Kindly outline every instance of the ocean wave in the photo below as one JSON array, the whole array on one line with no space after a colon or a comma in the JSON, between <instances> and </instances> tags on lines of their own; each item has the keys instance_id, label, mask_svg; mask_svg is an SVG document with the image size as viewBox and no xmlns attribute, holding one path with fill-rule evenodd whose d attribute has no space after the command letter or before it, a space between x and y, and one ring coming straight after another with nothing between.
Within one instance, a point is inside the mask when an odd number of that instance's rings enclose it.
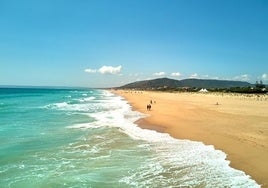
<instances>
[{"instance_id":1,"label":"ocean wave","mask_svg":"<svg viewBox=\"0 0 268 188\"><path fill-rule=\"evenodd\" d=\"M64 111L69 112L78 112L89 113L96 112L102 109L102 107L97 104L91 103L72 103L72 101L67 101L69 102L54 103L46 105L40 108L42 108L52 110Z\"/></svg>"},{"instance_id":2,"label":"ocean wave","mask_svg":"<svg viewBox=\"0 0 268 188\"><path fill-rule=\"evenodd\" d=\"M103 126L93 122L94 123L85 123L77 124L69 126L65 127L67 128L74 129L85 129L96 128L103 127Z\"/></svg>"},{"instance_id":3,"label":"ocean wave","mask_svg":"<svg viewBox=\"0 0 268 188\"><path fill-rule=\"evenodd\" d=\"M63 102L59 103L56 103L50 104L43 106L43 108L48 109L61 109L67 107L69 105L68 102Z\"/></svg>"},{"instance_id":4,"label":"ocean wave","mask_svg":"<svg viewBox=\"0 0 268 188\"><path fill-rule=\"evenodd\" d=\"M80 99L76 99L77 101L82 102L88 102L93 100L97 98L92 96L90 97Z\"/></svg>"}]
</instances>

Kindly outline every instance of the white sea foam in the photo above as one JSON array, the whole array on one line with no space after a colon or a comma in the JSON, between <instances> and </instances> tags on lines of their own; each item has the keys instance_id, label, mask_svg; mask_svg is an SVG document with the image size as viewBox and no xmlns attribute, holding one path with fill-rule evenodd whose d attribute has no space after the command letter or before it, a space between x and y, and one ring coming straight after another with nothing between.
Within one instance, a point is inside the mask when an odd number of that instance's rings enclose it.
<instances>
[{"instance_id":1,"label":"white sea foam","mask_svg":"<svg viewBox=\"0 0 268 188\"><path fill-rule=\"evenodd\" d=\"M69 126L67 126L67 128L78 129L82 129L97 128L101 127L103 126L95 123L80 123L82 124L77 124Z\"/></svg>"},{"instance_id":2,"label":"white sea foam","mask_svg":"<svg viewBox=\"0 0 268 188\"><path fill-rule=\"evenodd\" d=\"M82 102L88 102L93 100L97 97L90 96L92 97L83 98L81 99L77 99L77 101Z\"/></svg>"},{"instance_id":3,"label":"white sea foam","mask_svg":"<svg viewBox=\"0 0 268 188\"><path fill-rule=\"evenodd\" d=\"M114 94L108 91L103 91L103 95L108 97L112 96L116 96Z\"/></svg>"},{"instance_id":4,"label":"white sea foam","mask_svg":"<svg viewBox=\"0 0 268 188\"><path fill-rule=\"evenodd\" d=\"M55 103L54 105L59 108L62 108L68 106L68 103L66 102L63 102L59 103Z\"/></svg>"},{"instance_id":5,"label":"white sea foam","mask_svg":"<svg viewBox=\"0 0 268 188\"><path fill-rule=\"evenodd\" d=\"M73 112L77 111L78 112L90 112L95 110L98 109L98 106L92 103L90 104L86 103L82 103L86 101L83 100L82 102L82 99L80 104L71 104L68 100L68 102L55 103L44 106L43 108L48 109L58 110L62 111Z\"/></svg>"},{"instance_id":6,"label":"white sea foam","mask_svg":"<svg viewBox=\"0 0 268 188\"><path fill-rule=\"evenodd\" d=\"M51 109L60 109L64 108L68 106L68 103L66 102L61 102L59 103L55 103L46 105L42 108Z\"/></svg>"}]
</instances>

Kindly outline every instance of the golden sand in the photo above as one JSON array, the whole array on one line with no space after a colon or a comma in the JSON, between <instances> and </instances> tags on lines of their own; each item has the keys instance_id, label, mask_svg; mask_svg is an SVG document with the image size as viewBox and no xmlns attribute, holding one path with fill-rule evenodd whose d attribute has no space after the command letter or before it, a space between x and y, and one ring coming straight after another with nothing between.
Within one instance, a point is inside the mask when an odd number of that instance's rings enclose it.
<instances>
[{"instance_id":1,"label":"golden sand","mask_svg":"<svg viewBox=\"0 0 268 188\"><path fill-rule=\"evenodd\" d=\"M231 166L235 168L243 171L264 187L268 187L268 95L250 95L211 93L176 93L145 91L127 91L119 90L113 92L124 97L134 109L149 115L149 117L137 121L138 125L142 127L168 133L175 138L184 139L188 139L196 141L200 141L208 145L214 145L216 149L224 151L227 155L227 159L231 161ZM152 107L151 111L146 111L146 105L152 101Z\"/></svg>"}]
</instances>

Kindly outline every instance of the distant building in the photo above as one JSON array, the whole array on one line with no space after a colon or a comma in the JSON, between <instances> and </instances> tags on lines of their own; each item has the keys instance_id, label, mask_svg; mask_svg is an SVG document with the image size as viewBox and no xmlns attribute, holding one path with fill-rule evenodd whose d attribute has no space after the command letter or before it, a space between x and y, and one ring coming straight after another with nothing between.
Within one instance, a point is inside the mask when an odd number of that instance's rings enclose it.
<instances>
[{"instance_id":1,"label":"distant building","mask_svg":"<svg viewBox=\"0 0 268 188\"><path fill-rule=\"evenodd\" d=\"M199 92L202 92L205 93L209 91L206 89L201 88L203 89L199 90Z\"/></svg>"}]
</instances>

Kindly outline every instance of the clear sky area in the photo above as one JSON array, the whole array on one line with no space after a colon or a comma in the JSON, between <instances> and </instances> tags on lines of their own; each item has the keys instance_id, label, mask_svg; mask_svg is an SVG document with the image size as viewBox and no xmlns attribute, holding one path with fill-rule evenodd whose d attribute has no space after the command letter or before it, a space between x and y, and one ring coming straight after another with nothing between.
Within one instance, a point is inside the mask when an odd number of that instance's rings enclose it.
<instances>
[{"instance_id":1,"label":"clear sky area","mask_svg":"<svg viewBox=\"0 0 268 188\"><path fill-rule=\"evenodd\" d=\"M165 77L181 80L187 78L238 80L254 83L259 79L268 85L268 0L106 0L0 0L0 85L66 86L105 87L119 86L135 81Z\"/></svg>"}]
</instances>

